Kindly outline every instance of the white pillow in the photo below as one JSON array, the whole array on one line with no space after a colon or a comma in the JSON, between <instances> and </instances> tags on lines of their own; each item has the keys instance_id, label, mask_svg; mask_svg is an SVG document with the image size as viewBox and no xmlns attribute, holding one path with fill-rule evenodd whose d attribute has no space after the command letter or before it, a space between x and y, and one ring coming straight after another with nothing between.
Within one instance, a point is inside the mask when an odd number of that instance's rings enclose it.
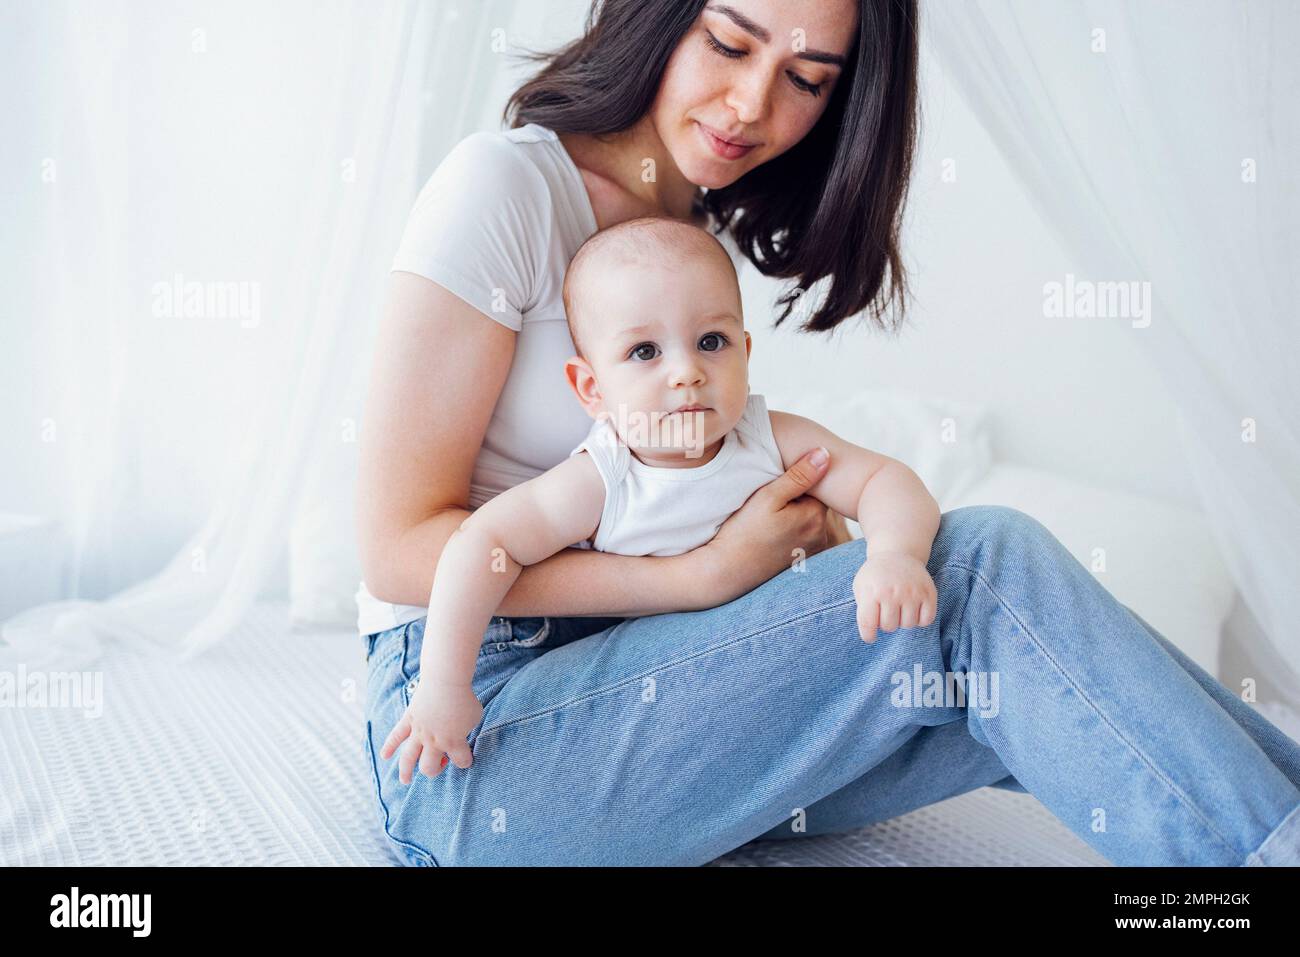
<instances>
[{"instance_id":1,"label":"white pillow","mask_svg":"<svg viewBox=\"0 0 1300 957\"><path fill-rule=\"evenodd\" d=\"M1221 627L1232 609L1235 587L1209 527L1199 511L1141 495L1087 485L1056 473L998 462L981 481L954 498L944 511L968 505L986 504L1010 506L1033 516L1051 531L1085 568L1094 569L1094 549L1104 549L1104 569L1092 572L1114 597L1134 611L1209 673L1217 676Z\"/></svg>"}]
</instances>

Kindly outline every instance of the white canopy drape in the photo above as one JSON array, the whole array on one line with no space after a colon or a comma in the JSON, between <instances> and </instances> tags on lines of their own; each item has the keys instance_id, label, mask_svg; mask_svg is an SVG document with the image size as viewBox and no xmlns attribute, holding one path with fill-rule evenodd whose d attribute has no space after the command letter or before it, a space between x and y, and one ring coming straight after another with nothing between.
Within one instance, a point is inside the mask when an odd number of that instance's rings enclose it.
<instances>
[{"instance_id":1,"label":"white canopy drape","mask_svg":"<svg viewBox=\"0 0 1300 957\"><path fill-rule=\"evenodd\" d=\"M1077 264L1071 285L1085 291L1102 282L1149 282L1150 312L1137 316L1053 318L1044 321L1124 321L1181 410L1176 426L1202 503L1243 598L1273 643L1275 655L1294 669L1300 661L1300 446L1300 385L1295 376L1300 339L1294 311L1300 287L1300 178L1294 170L1300 153L1300 66L1285 44L1300 33L1300 6L1287 0L1200 0L1047 4L1030 0L927 3L922 20L928 54L946 69ZM1064 286L1067 276L1043 279Z\"/></svg>"},{"instance_id":2,"label":"white canopy drape","mask_svg":"<svg viewBox=\"0 0 1300 957\"><path fill-rule=\"evenodd\" d=\"M353 441L381 286L415 193L438 159L468 131L495 127L506 76L491 37L522 14L544 22L549 3L338 0L330 3L234 3L193 8L164 3L71 2L42 8L55 43L46 60L70 71L48 87L49 111L64 118L55 154L61 183L52 207L62 275L40 326L59 391L64 500L77 569L95 571L134 531L113 525L114 505L129 494L148 502L152 477L143 430L161 427L171 443L205 442L215 457L194 473L211 511L162 570L104 601L59 603L31 610L4 625L5 654L72 667L109 638L177 654L196 653L234 628L269 581L284 578L290 525L314 474L348 469ZM1081 282L1150 282L1150 323L1131 328L1181 409L1180 433L1206 509L1243 596L1285 661L1300 662L1300 541L1300 434L1286 410L1300 408L1294 368L1298 203L1294 112L1300 73L1282 42L1300 33L1300 7L1282 0L1041 4L1027 0L947 0L923 4L923 54L947 68L1076 260ZM157 303L176 275L241 283L246 308L212 321L210 376L195 368L168 379L184 308ZM1196 18L1196 30L1164 30L1183 17Z\"/></svg>"},{"instance_id":3,"label":"white canopy drape","mask_svg":"<svg viewBox=\"0 0 1300 957\"><path fill-rule=\"evenodd\" d=\"M496 24L510 24L516 0L232 3L195 8L166 3L106 3L81 0L44 8L33 27L53 43L46 60L70 71L48 87L48 109L66 120L54 156L59 179L53 232L60 250L59 297L38 323L50 341L49 355L71 365L49 371L67 390L53 424L67 423L58 471L67 477L61 518L72 540L74 575L130 549L130 531L111 524L122 499L149 495L149 478L138 473L142 424L157 420L175 442L211 441L228 459L204 464L222 473L208 484L212 512L161 571L103 601L60 602L32 609L5 623L3 655L68 667L95 657L100 639L114 639L169 653L192 654L231 632L269 582L284 582L289 527L314 470L337 468L351 453L375 315L388 266L423 176L463 135L491 124L501 65L487 43ZM202 280L201 293L239 283L225 309L196 316L166 297L189 280ZM204 381L192 327L179 345L163 323L208 322L214 374ZM151 371L174 361L203 383L161 382ZM202 428L214 408L224 410L227 428ZM158 409L159 396L173 396L177 415ZM344 501L335 520L349 523L352 503Z\"/></svg>"}]
</instances>

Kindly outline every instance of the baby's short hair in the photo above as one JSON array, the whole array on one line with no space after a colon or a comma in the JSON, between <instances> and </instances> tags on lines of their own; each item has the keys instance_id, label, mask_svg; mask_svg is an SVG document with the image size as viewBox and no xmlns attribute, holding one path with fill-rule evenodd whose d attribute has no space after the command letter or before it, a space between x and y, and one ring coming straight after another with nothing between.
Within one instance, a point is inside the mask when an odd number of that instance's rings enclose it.
<instances>
[{"instance_id":1,"label":"baby's short hair","mask_svg":"<svg viewBox=\"0 0 1300 957\"><path fill-rule=\"evenodd\" d=\"M562 300L568 321L570 334L579 356L587 357L580 340L579 330L581 319L575 306L577 299L576 290L586 272L603 262L639 263L651 260L658 264L680 264L702 256L716 255L724 262L734 281L738 282L730 256L717 238L701 227L681 220L658 216L647 216L624 221L596 232L582 244L571 260L565 274L562 290Z\"/></svg>"}]
</instances>

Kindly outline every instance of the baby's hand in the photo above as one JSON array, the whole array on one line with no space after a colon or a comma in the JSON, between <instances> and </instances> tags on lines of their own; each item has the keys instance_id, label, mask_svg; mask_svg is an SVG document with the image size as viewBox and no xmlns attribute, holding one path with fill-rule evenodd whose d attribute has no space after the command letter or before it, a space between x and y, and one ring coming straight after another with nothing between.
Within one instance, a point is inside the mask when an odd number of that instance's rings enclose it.
<instances>
[{"instance_id":1,"label":"baby's hand","mask_svg":"<svg viewBox=\"0 0 1300 957\"><path fill-rule=\"evenodd\" d=\"M467 742L468 735L482 719L483 708L469 685L448 684L420 681L408 707L382 746L380 755L387 761L405 739L410 739L403 749L399 769L399 779L402 784L410 784L417 759L421 773L432 779L440 773L448 757L460 768L468 768L472 763L472 752Z\"/></svg>"},{"instance_id":2,"label":"baby's hand","mask_svg":"<svg viewBox=\"0 0 1300 957\"><path fill-rule=\"evenodd\" d=\"M856 575L852 586L857 604L857 620L861 637L870 644L876 640L877 629L891 633L899 627L907 628L928 626L935 620L937 605L937 589L925 565L914 556L901 552L871 553L868 546L868 559Z\"/></svg>"}]
</instances>

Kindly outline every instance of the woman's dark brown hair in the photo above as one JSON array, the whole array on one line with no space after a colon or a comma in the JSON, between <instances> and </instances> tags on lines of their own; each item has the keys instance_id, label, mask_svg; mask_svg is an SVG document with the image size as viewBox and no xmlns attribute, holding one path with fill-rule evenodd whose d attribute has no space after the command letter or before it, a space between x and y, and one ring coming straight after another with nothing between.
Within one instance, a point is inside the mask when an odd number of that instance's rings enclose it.
<instances>
[{"instance_id":1,"label":"woman's dark brown hair","mask_svg":"<svg viewBox=\"0 0 1300 957\"><path fill-rule=\"evenodd\" d=\"M814 284L830 277L818 309L799 327L804 331L828 331L863 311L882 329L898 328L906 311L906 277L899 250L899 233L909 182L917 129L917 0L859 0L859 29L844 71L819 122L798 144L724 188L706 191L701 201L721 232L729 227L739 247L765 276L797 280L777 301L780 325ZM512 129L533 122L560 133L607 134L630 128L650 109L670 56L697 18L708 0L593 0L582 37L555 52L524 54L546 65L510 97L504 117ZM888 320L891 304L897 307L892 325Z\"/></svg>"}]
</instances>

